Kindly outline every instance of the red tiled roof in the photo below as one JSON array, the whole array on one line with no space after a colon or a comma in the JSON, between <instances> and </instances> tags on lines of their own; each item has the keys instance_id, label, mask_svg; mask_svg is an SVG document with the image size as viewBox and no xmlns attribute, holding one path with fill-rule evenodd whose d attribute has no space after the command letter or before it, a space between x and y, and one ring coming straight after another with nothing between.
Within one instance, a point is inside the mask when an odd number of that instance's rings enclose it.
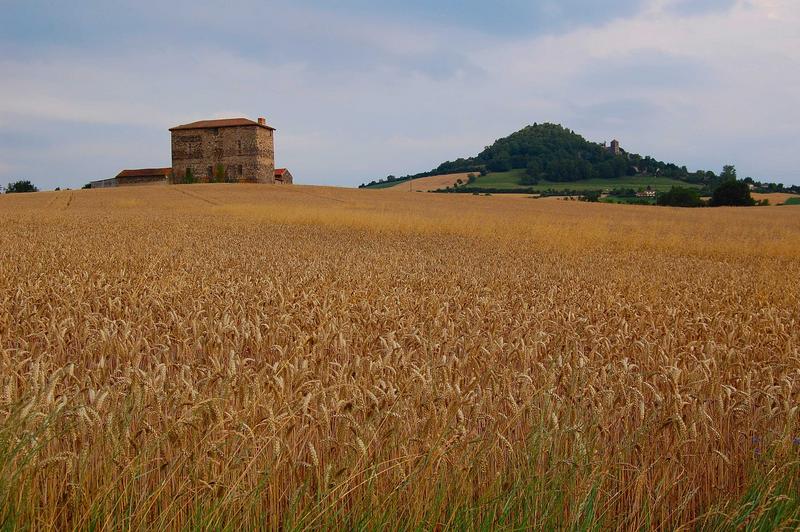
<instances>
[{"instance_id":1,"label":"red tiled roof","mask_svg":"<svg viewBox=\"0 0 800 532\"><path fill-rule=\"evenodd\" d=\"M172 172L172 168L156 168L152 169L127 169L122 171L116 176L117 178L132 177L136 177L159 176L165 177L169 176Z\"/></svg>"},{"instance_id":2,"label":"red tiled roof","mask_svg":"<svg viewBox=\"0 0 800 532\"><path fill-rule=\"evenodd\" d=\"M170 128L170 131L181 130L201 129L246 126L256 126L275 131L275 128L244 118L233 118L231 119L203 120Z\"/></svg>"},{"instance_id":3,"label":"red tiled roof","mask_svg":"<svg viewBox=\"0 0 800 532\"><path fill-rule=\"evenodd\" d=\"M283 176L287 171L288 173L288 169L285 168L275 169L275 175L279 176Z\"/></svg>"}]
</instances>

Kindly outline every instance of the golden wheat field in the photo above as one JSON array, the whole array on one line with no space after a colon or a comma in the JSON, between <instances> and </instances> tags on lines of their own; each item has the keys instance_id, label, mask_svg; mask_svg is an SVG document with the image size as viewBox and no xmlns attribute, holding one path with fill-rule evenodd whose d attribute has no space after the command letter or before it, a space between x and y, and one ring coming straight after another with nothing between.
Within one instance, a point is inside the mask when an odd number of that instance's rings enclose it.
<instances>
[{"instance_id":1,"label":"golden wheat field","mask_svg":"<svg viewBox=\"0 0 800 532\"><path fill-rule=\"evenodd\" d=\"M429 192L447 188L458 184L458 180L466 184L473 173L460 173L440 175L414 179L409 181L402 182L391 187L388 187L382 190L397 192Z\"/></svg>"},{"instance_id":2,"label":"golden wheat field","mask_svg":"<svg viewBox=\"0 0 800 532\"><path fill-rule=\"evenodd\" d=\"M800 207L684 210L666 208L310 187L219 184L6 195L0 198L0 518L3 528L60 529L284 529L659 528L798 527L798 466L800 458Z\"/></svg>"},{"instance_id":3,"label":"golden wheat field","mask_svg":"<svg viewBox=\"0 0 800 532\"><path fill-rule=\"evenodd\" d=\"M784 193L753 193L752 197L758 201L767 200L770 205L781 205L785 204L787 200L800 197L796 194Z\"/></svg>"}]
</instances>

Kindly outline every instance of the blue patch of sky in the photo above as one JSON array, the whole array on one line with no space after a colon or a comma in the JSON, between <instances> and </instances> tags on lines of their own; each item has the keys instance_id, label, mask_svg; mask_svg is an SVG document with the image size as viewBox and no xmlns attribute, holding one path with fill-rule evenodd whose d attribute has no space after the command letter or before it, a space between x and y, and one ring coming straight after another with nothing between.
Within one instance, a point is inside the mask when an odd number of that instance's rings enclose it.
<instances>
[{"instance_id":1,"label":"blue patch of sky","mask_svg":"<svg viewBox=\"0 0 800 532\"><path fill-rule=\"evenodd\" d=\"M496 0L488 2L484 0L439 0L435 2L423 0L407 0L403 2L387 2L377 3L372 0L342 0L336 4L338 9L402 20L413 20L432 25L437 24L470 28L484 33L502 36L539 34L564 30L574 25L603 23L622 17L634 16L646 3L642 0L616 0L612 2L601 2L594 0ZM306 0L303 4L323 7L330 4L317 0Z\"/></svg>"}]
</instances>

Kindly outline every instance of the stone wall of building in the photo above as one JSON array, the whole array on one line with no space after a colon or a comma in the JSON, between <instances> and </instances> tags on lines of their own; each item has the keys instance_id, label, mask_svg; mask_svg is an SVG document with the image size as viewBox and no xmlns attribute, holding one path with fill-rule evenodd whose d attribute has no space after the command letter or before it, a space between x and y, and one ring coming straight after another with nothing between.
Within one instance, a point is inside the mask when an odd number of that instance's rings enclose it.
<instances>
[{"instance_id":1,"label":"stone wall of building","mask_svg":"<svg viewBox=\"0 0 800 532\"><path fill-rule=\"evenodd\" d=\"M92 181L90 183L90 187L93 189L102 188L106 188L117 187L118 183L116 178L110 178L108 179Z\"/></svg>"},{"instance_id":2,"label":"stone wall of building","mask_svg":"<svg viewBox=\"0 0 800 532\"><path fill-rule=\"evenodd\" d=\"M168 178L161 176L137 176L135 177L118 177L114 179L118 182L116 186L128 186L143 185L168 184Z\"/></svg>"},{"instance_id":3,"label":"stone wall of building","mask_svg":"<svg viewBox=\"0 0 800 532\"><path fill-rule=\"evenodd\" d=\"M180 183L189 181L204 182L226 181L233 182L274 183L274 131L257 125L177 130L172 131L172 156L173 182ZM190 168L190 179L187 172Z\"/></svg>"},{"instance_id":4,"label":"stone wall of building","mask_svg":"<svg viewBox=\"0 0 800 532\"><path fill-rule=\"evenodd\" d=\"M288 169L278 169L275 173L275 182L283 184L293 184L293 177L291 173Z\"/></svg>"}]
</instances>

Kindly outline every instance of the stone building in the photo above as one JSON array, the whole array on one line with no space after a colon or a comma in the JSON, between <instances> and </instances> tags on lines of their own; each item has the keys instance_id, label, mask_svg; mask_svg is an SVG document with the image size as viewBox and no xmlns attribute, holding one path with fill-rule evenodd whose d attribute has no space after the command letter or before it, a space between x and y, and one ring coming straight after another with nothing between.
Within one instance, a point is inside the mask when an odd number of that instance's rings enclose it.
<instances>
[{"instance_id":1,"label":"stone building","mask_svg":"<svg viewBox=\"0 0 800 532\"><path fill-rule=\"evenodd\" d=\"M236 182L275 183L274 148L274 128L267 125L264 118L259 118L257 122L244 118L206 120L178 126L170 129L172 140L172 183L201 182Z\"/></svg>"},{"instance_id":2,"label":"stone building","mask_svg":"<svg viewBox=\"0 0 800 532\"><path fill-rule=\"evenodd\" d=\"M118 175L113 178L95 181L90 184L91 188L105 188L121 186L127 186L149 184L167 184L171 175L171 168L156 168L154 169L128 169L121 171Z\"/></svg>"},{"instance_id":3,"label":"stone building","mask_svg":"<svg viewBox=\"0 0 800 532\"><path fill-rule=\"evenodd\" d=\"M283 168L275 170L275 182L282 184L293 184L293 177L291 173L288 169Z\"/></svg>"}]
</instances>

